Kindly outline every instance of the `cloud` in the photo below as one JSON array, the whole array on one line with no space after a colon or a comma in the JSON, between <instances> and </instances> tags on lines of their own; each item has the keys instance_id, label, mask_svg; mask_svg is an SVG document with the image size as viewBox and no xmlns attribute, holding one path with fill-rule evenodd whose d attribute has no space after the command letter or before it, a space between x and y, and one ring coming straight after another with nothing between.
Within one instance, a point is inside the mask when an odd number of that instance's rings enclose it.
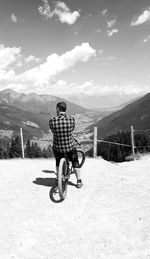
<instances>
[{"instance_id":1,"label":"cloud","mask_svg":"<svg viewBox=\"0 0 150 259\"><path fill-rule=\"evenodd\" d=\"M4 47L4 45L0 45L0 69L6 69L20 58L21 54L20 55L21 51L21 48L14 47L10 48L8 47Z\"/></svg>"},{"instance_id":2,"label":"cloud","mask_svg":"<svg viewBox=\"0 0 150 259\"><path fill-rule=\"evenodd\" d=\"M131 26L136 26L144 23L150 20L150 6L148 9L143 11L143 13L139 15L139 17L134 18L131 23Z\"/></svg>"},{"instance_id":3,"label":"cloud","mask_svg":"<svg viewBox=\"0 0 150 259\"><path fill-rule=\"evenodd\" d=\"M107 20L107 24L108 28L110 28L114 26L117 20L116 17L115 19L108 21Z\"/></svg>"},{"instance_id":4,"label":"cloud","mask_svg":"<svg viewBox=\"0 0 150 259\"><path fill-rule=\"evenodd\" d=\"M150 41L150 35L148 35L143 41L143 43L149 43Z\"/></svg>"},{"instance_id":5,"label":"cloud","mask_svg":"<svg viewBox=\"0 0 150 259\"><path fill-rule=\"evenodd\" d=\"M39 62L40 60L41 59L34 57L36 56L31 55L25 58L25 62L28 63L33 61L34 62Z\"/></svg>"},{"instance_id":6,"label":"cloud","mask_svg":"<svg viewBox=\"0 0 150 259\"><path fill-rule=\"evenodd\" d=\"M113 30L108 30L107 33L108 36L110 37L114 34L118 33L118 29L111 29Z\"/></svg>"},{"instance_id":7,"label":"cloud","mask_svg":"<svg viewBox=\"0 0 150 259\"><path fill-rule=\"evenodd\" d=\"M13 23L17 23L18 19L17 20L17 16L15 16L14 12L13 14L12 12L11 19Z\"/></svg>"},{"instance_id":8,"label":"cloud","mask_svg":"<svg viewBox=\"0 0 150 259\"><path fill-rule=\"evenodd\" d=\"M42 0L43 4L43 5L38 7L38 9L39 13L47 18L47 19L53 17L53 12L51 12L50 5L48 4L48 0Z\"/></svg>"},{"instance_id":9,"label":"cloud","mask_svg":"<svg viewBox=\"0 0 150 259\"><path fill-rule=\"evenodd\" d=\"M91 57L96 55L96 51L91 47L90 47L88 43L83 43L79 46L77 46L73 49L72 50L65 53L60 56L55 53L47 57L47 59L45 63L39 65L39 66L26 71L22 76L23 77L27 80L32 81L36 84L46 84L55 76L61 72L71 68L75 66L79 61L83 62L87 62Z\"/></svg>"},{"instance_id":10,"label":"cloud","mask_svg":"<svg viewBox=\"0 0 150 259\"><path fill-rule=\"evenodd\" d=\"M15 70L21 58L27 62L34 61L37 59L31 55L24 59L21 53L21 48L15 48L17 47L9 48L3 46L5 45L0 45L0 84L1 88L9 87L14 89L23 91L28 92L35 90L37 92L42 90L40 89L49 89L50 85L54 85L56 82L56 76L62 72L74 67L78 62L87 62L88 60L96 55L96 51L87 43L83 43L80 45L75 47L71 50L66 52L61 55L58 55L55 53L47 57L46 61L30 69L25 70L24 72L18 73ZM59 80L59 86L64 87L66 81ZM14 68L12 70L12 64Z\"/></svg>"},{"instance_id":11,"label":"cloud","mask_svg":"<svg viewBox=\"0 0 150 259\"><path fill-rule=\"evenodd\" d=\"M75 23L77 19L80 15L78 11L70 12L70 9L64 4L66 3L61 2L57 2L56 7L54 11L54 14L58 16L60 21L63 23L69 23L67 24L71 25Z\"/></svg>"},{"instance_id":12,"label":"cloud","mask_svg":"<svg viewBox=\"0 0 150 259\"><path fill-rule=\"evenodd\" d=\"M55 2L55 7L53 11L51 11L50 4L49 6L48 0L42 0L43 4L43 5L38 8L40 14L44 16L48 19L54 17L52 16L57 16L60 22L62 23L66 23L70 25L74 24L79 17L80 15L79 11L77 11L71 12L71 11L67 5L64 2L58 1Z\"/></svg>"},{"instance_id":13,"label":"cloud","mask_svg":"<svg viewBox=\"0 0 150 259\"><path fill-rule=\"evenodd\" d=\"M67 96L78 96L79 98L83 95L89 96L89 98L101 97L106 96L113 96L111 95L118 96L140 95L150 92L150 86L144 85L146 86L141 87L136 85L132 83L121 85L111 85L107 84L105 85L97 84L92 80L86 81L82 83L72 83L70 84L65 81L61 80L60 80L54 83L48 88L43 88L48 92L52 91L49 89L53 89L53 94L57 96L61 96L62 97L67 98ZM43 89L39 90L42 91L42 90Z\"/></svg>"},{"instance_id":14,"label":"cloud","mask_svg":"<svg viewBox=\"0 0 150 259\"><path fill-rule=\"evenodd\" d=\"M110 38L113 34L118 33L118 29L112 28L116 23L117 19L115 18L109 21L107 21L107 28L108 28L107 30L107 34Z\"/></svg>"},{"instance_id":15,"label":"cloud","mask_svg":"<svg viewBox=\"0 0 150 259\"><path fill-rule=\"evenodd\" d=\"M96 84L91 80L80 85L76 85L76 89L78 86L78 94L82 94L81 93L85 94L89 96L97 96L116 95L137 95L144 94L150 92L150 86L144 85L146 86L141 87L131 83L132 84L118 85L104 85ZM75 90L75 87L74 88ZM77 90L76 91L77 93Z\"/></svg>"},{"instance_id":16,"label":"cloud","mask_svg":"<svg viewBox=\"0 0 150 259\"><path fill-rule=\"evenodd\" d=\"M103 16L105 16L107 14L108 10L109 9L104 9L102 12Z\"/></svg>"},{"instance_id":17,"label":"cloud","mask_svg":"<svg viewBox=\"0 0 150 259\"><path fill-rule=\"evenodd\" d=\"M10 82L11 79L14 79L15 73L13 69L11 69L8 71L0 69L0 80L1 84L3 81L6 85L6 82Z\"/></svg>"}]
</instances>

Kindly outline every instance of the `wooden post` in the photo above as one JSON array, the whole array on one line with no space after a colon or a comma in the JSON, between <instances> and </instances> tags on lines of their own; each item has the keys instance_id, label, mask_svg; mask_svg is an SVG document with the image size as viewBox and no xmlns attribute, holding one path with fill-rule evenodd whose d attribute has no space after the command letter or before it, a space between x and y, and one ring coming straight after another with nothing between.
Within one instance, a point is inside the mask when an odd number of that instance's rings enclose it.
<instances>
[{"instance_id":1,"label":"wooden post","mask_svg":"<svg viewBox=\"0 0 150 259\"><path fill-rule=\"evenodd\" d=\"M20 128L21 141L22 155L23 160L24 158L24 150L23 139L23 135L22 128Z\"/></svg>"},{"instance_id":2,"label":"wooden post","mask_svg":"<svg viewBox=\"0 0 150 259\"><path fill-rule=\"evenodd\" d=\"M95 159L97 156L97 127L94 127L94 142L93 155Z\"/></svg>"},{"instance_id":3,"label":"wooden post","mask_svg":"<svg viewBox=\"0 0 150 259\"><path fill-rule=\"evenodd\" d=\"M133 158L135 158L135 151L134 138L134 130L132 125L131 128L131 140L132 150Z\"/></svg>"}]
</instances>

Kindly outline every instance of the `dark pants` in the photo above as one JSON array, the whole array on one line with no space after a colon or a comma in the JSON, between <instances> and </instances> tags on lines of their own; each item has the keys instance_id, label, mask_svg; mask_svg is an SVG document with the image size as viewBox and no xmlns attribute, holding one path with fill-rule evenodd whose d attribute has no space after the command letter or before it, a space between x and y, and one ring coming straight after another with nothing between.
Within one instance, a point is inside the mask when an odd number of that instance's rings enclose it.
<instances>
[{"instance_id":1,"label":"dark pants","mask_svg":"<svg viewBox=\"0 0 150 259\"><path fill-rule=\"evenodd\" d=\"M70 161L72 162L73 168L78 168L79 166L78 156L76 148L74 148L70 151L65 153L61 153L53 149L55 158L56 160L56 167L58 167L60 162L61 158L66 158Z\"/></svg>"}]
</instances>

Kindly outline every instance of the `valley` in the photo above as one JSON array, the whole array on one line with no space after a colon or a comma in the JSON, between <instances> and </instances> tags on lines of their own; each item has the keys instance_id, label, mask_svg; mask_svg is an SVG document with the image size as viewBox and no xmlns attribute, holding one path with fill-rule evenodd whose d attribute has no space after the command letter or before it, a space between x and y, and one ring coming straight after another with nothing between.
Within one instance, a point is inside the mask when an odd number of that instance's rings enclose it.
<instances>
[{"instance_id":1,"label":"valley","mask_svg":"<svg viewBox=\"0 0 150 259\"><path fill-rule=\"evenodd\" d=\"M28 94L18 93L10 89L5 90L0 92L0 138L11 139L13 136L20 135L20 127L23 131L24 143L26 143L28 138L32 141L36 142L43 148L47 146L52 143L53 136L49 129L49 119L56 116L56 104L61 101L67 102L67 114L75 116L76 125L74 134L76 138L80 141L84 139L88 139L92 133L89 133L87 129L90 125L95 123L105 115L105 111L98 111L87 109L83 107L51 95L40 95L33 93Z\"/></svg>"}]
</instances>

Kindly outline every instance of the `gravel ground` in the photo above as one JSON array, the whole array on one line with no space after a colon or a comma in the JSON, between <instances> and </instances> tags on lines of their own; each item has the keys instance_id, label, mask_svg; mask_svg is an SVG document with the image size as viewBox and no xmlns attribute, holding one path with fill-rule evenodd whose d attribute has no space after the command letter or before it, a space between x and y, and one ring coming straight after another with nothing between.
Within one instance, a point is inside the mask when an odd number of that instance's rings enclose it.
<instances>
[{"instance_id":1,"label":"gravel ground","mask_svg":"<svg viewBox=\"0 0 150 259\"><path fill-rule=\"evenodd\" d=\"M146 259L150 258L150 156L146 156L137 161L122 163L121 164L109 163L101 158L95 159L87 159L85 164L82 169L82 177L84 185L82 189L77 189L75 186L76 180L74 175L71 176L71 182L68 188L67 198L61 203L58 194L54 192L55 174L55 165L54 160L43 159L35 160L22 159L10 160L1 160L0 193L0 259L7 259L11 258L18 259L86 259Z\"/></svg>"}]
</instances>

